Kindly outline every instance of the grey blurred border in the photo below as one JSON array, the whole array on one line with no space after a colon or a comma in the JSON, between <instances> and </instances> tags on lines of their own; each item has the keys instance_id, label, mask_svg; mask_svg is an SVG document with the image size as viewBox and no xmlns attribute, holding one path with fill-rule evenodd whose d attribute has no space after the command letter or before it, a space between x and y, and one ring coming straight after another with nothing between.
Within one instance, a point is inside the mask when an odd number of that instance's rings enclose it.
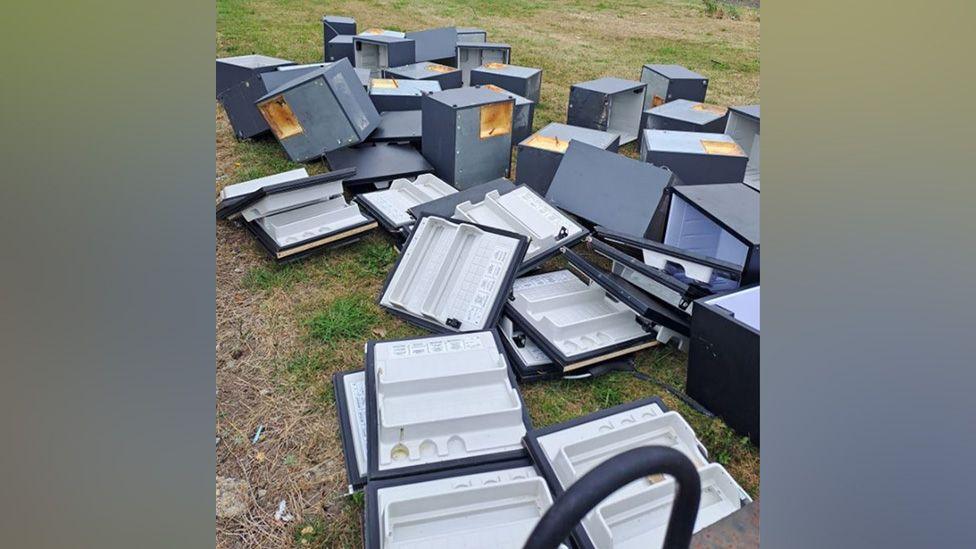
<instances>
[{"instance_id":1,"label":"grey blurred border","mask_svg":"<svg viewBox=\"0 0 976 549\"><path fill-rule=\"evenodd\" d=\"M762 541L768 547L972 547L972 498L976 480L968 464L976 445L973 411L974 363L972 350L974 249L973 107L972 28L976 7L972 2L764 2L762 13L762 93L766 149L763 153L764 324L762 343L761 410Z\"/></svg>"},{"instance_id":2,"label":"grey blurred border","mask_svg":"<svg viewBox=\"0 0 976 549\"><path fill-rule=\"evenodd\" d=\"M198 547L213 542L214 285L213 106L214 5L188 2L145 4L17 5L2 19L4 52L2 222L6 234L2 274L3 426L0 465L7 475L0 507L0 532L9 547ZM970 546L970 501L976 482L967 460L976 445L972 417L973 231L973 147L972 2L771 3L763 7L763 110L765 115L764 282L762 505L763 542L770 547L871 547Z\"/></svg>"},{"instance_id":3,"label":"grey blurred border","mask_svg":"<svg viewBox=\"0 0 976 549\"><path fill-rule=\"evenodd\" d=\"M214 274L214 59L215 5L208 2L131 3L115 0L105 3L12 4L5 7L0 35L5 59L2 92L3 171L1 223L4 227L0 339L5 375L0 383L3 406L0 469L5 472L0 509L0 545L7 547L208 547L214 540Z\"/></svg>"}]
</instances>

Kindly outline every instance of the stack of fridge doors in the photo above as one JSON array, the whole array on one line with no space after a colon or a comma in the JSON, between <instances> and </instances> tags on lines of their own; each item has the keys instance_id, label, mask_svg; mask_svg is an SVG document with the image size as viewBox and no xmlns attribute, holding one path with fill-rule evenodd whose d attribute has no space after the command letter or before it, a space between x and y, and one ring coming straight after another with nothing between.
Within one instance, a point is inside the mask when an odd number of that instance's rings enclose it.
<instances>
[{"instance_id":1,"label":"stack of fridge doors","mask_svg":"<svg viewBox=\"0 0 976 549\"><path fill-rule=\"evenodd\" d=\"M699 298L737 288L742 269L734 264L708 257L668 245L598 227L595 234L604 240L592 238L586 242L594 252L611 260L613 273L621 277L671 307L673 312L690 321L694 301ZM639 254L640 259L633 256Z\"/></svg>"},{"instance_id":2,"label":"stack of fridge doors","mask_svg":"<svg viewBox=\"0 0 976 549\"><path fill-rule=\"evenodd\" d=\"M347 203L343 195L343 180L354 174L356 170L340 170L314 176L283 181L261 186L239 195L232 189L227 193L233 197L226 203L218 203L218 218L242 218L245 225L275 260L290 261L324 249L362 237L364 233L377 227L377 222L362 213L357 205ZM240 184L248 189L254 187L248 182Z\"/></svg>"},{"instance_id":3,"label":"stack of fridge doors","mask_svg":"<svg viewBox=\"0 0 976 549\"><path fill-rule=\"evenodd\" d=\"M380 548L454 545L462 543L467 547L522 547L537 521L553 502L547 482L532 468L521 441L532 425L496 333L487 331L367 343L365 371L336 374L334 381L350 491L366 487L365 526L366 547Z\"/></svg>"},{"instance_id":4,"label":"stack of fridge doors","mask_svg":"<svg viewBox=\"0 0 976 549\"><path fill-rule=\"evenodd\" d=\"M557 498L577 480L603 462L633 448L656 445L669 447L684 453L697 468L701 479L701 499L694 530L698 531L734 512L752 500L720 464L709 462L707 452L681 414L668 410L661 400L655 397L622 405L563 423L532 431L526 436L525 444L537 468L546 479ZM619 489L590 511L572 533L573 540L579 547L606 549L660 547L664 539L674 497L674 480L664 475L653 475L632 482Z\"/></svg>"},{"instance_id":5,"label":"stack of fridge doors","mask_svg":"<svg viewBox=\"0 0 976 549\"><path fill-rule=\"evenodd\" d=\"M497 322L516 271L522 262L528 243L524 236L466 222L458 222L435 216L422 216L416 223L381 292L379 305L404 320L438 333L478 331L493 328Z\"/></svg>"},{"instance_id":6,"label":"stack of fridge doors","mask_svg":"<svg viewBox=\"0 0 976 549\"><path fill-rule=\"evenodd\" d=\"M580 272L588 281L565 269L516 279L505 313L515 326L544 351L563 373L589 367L611 359L625 356L668 340L672 333L687 337L688 326L686 321L617 275L603 271L568 249L563 249L562 254L572 268ZM518 347L518 340L511 343Z\"/></svg>"}]
</instances>

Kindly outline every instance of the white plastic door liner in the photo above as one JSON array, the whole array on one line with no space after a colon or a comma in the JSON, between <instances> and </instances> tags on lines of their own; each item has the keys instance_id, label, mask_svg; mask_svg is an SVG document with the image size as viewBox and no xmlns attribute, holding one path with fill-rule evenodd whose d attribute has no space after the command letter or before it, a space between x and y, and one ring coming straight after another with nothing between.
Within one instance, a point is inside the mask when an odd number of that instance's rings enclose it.
<instances>
[{"instance_id":1,"label":"white plastic door liner","mask_svg":"<svg viewBox=\"0 0 976 549\"><path fill-rule=\"evenodd\" d=\"M342 196L330 200L309 205L258 219L257 222L274 241L278 246L283 247L296 244L358 225L367 223L371 220L364 216L356 205L349 205Z\"/></svg>"},{"instance_id":2,"label":"white plastic door liner","mask_svg":"<svg viewBox=\"0 0 976 549\"><path fill-rule=\"evenodd\" d=\"M379 488L375 496L380 549L404 548L418 549L422 548L521 549L537 522L552 504L552 497L545 482L530 465L514 468L456 476Z\"/></svg>"},{"instance_id":3,"label":"white plastic door liner","mask_svg":"<svg viewBox=\"0 0 976 549\"><path fill-rule=\"evenodd\" d=\"M454 214L455 218L524 235L529 238L529 245L523 263L531 263L535 258L553 253L565 243L573 241L585 233L584 229L548 203L528 187L521 186L501 196L497 190L487 193L483 201L477 203L465 202L458 205Z\"/></svg>"},{"instance_id":4,"label":"white plastic door liner","mask_svg":"<svg viewBox=\"0 0 976 549\"><path fill-rule=\"evenodd\" d=\"M414 220L408 213L409 208L458 192L455 188L444 182L432 174L420 174L414 182L404 178L394 180L389 189L381 191L362 194L357 199L365 202L380 214L386 217L390 224L394 227L405 227L413 224Z\"/></svg>"},{"instance_id":5,"label":"white plastic door liner","mask_svg":"<svg viewBox=\"0 0 976 549\"><path fill-rule=\"evenodd\" d=\"M377 469L381 471L520 450L526 426L521 399L509 376L507 362L491 331L375 343L371 365L375 387L377 447L368 451L375 452Z\"/></svg>"},{"instance_id":6,"label":"white plastic door liner","mask_svg":"<svg viewBox=\"0 0 976 549\"><path fill-rule=\"evenodd\" d=\"M702 481L702 496L695 531L702 529L740 508L743 500L750 501L748 495L738 486L721 465L708 463L707 455L691 428L677 412L665 412L656 402L631 408L606 416L548 432L537 437L536 441L543 455L534 457L546 460L560 487L565 490L585 474L611 457L640 446L662 445L682 451L698 468ZM605 500L584 518L582 525L593 546L599 548L630 549L660 547L663 540L674 494L674 480L663 475L656 475L635 481L621 488Z\"/></svg>"},{"instance_id":7,"label":"white plastic door liner","mask_svg":"<svg viewBox=\"0 0 976 549\"><path fill-rule=\"evenodd\" d=\"M594 282L586 283L567 269L516 279L513 288L514 299L509 305L548 342L569 359L615 345L645 337L647 333L637 319L637 314L624 304L609 297L606 290ZM579 368L603 359L601 357L585 363L566 365L565 370Z\"/></svg>"},{"instance_id":8,"label":"white plastic door liner","mask_svg":"<svg viewBox=\"0 0 976 549\"><path fill-rule=\"evenodd\" d=\"M344 448L345 451L352 451L354 461L358 470L359 475L364 476L367 470L367 458L366 454L367 444L366 382L364 370L347 374L342 379L342 385L340 389L344 394L347 407L346 417L348 418L348 426L350 434L352 448ZM353 483L357 479L350 479Z\"/></svg>"},{"instance_id":9,"label":"white plastic door liner","mask_svg":"<svg viewBox=\"0 0 976 549\"><path fill-rule=\"evenodd\" d=\"M381 305L427 324L457 331L474 331L486 328L500 310L500 300L507 289L508 277L521 259L525 243L519 239L494 233L466 223L455 223L442 218L428 216L421 218L406 245L380 300Z\"/></svg>"}]
</instances>

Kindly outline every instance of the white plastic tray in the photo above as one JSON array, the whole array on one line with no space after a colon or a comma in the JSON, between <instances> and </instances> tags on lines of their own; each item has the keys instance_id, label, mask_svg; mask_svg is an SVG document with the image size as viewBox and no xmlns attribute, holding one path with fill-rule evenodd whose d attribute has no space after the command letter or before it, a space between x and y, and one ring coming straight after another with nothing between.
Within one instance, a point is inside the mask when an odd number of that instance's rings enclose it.
<instances>
[{"instance_id":1,"label":"white plastic tray","mask_svg":"<svg viewBox=\"0 0 976 549\"><path fill-rule=\"evenodd\" d=\"M383 549L451 549L455 548L478 549L521 549L532 530L553 501L545 482L530 466L520 467L385 487L376 490L376 511L379 515L379 547Z\"/></svg>"},{"instance_id":2,"label":"white plastic tray","mask_svg":"<svg viewBox=\"0 0 976 549\"><path fill-rule=\"evenodd\" d=\"M681 451L698 467L702 482L702 497L695 531L709 525L740 508L743 500L749 501L748 495L738 486L721 465L708 463L707 454L691 428L677 412L666 412L655 402L545 433L537 437L538 444L558 484L565 489L601 463L628 450L641 446L662 445ZM582 525L592 544L598 548L631 548L660 547L663 540L674 494L674 480L662 474L637 480L617 490L584 518Z\"/></svg>"},{"instance_id":3,"label":"white plastic tray","mask_svg":"<svg viewBox=\"0 0 976 549\"><path fill-rule=\"evenodd\" d=\"M638 322L636 313L624 304L609 297L606 290L594 282L586 283L567 269L548 273L518 278L513 285L514 300L509 303L547 341L567 357L588 353L643 337L647 334Z\"/></svg>"},{"instance_id":4,"label":"white plastic tray","mask_svg":"<svg viewBox=\"0 0 976 549\"><path fill-rule=\"evenodd\" d=\"M571 242L585 233L584 229L547 202L528 187L521 186L505 194L500 194L497 190L487 193L483 201L477 203L465 202L458 205L454 214L455 218L524 235L529 238L529 247L525 255L524 263L530 263L537 257L554 252L566 242Z\"/></svg>"},{"instance_id":5,"label":"white plastic tray","mask_svg":"<svg viewBox=\"0 0 976 549\"><path fill-rule=\"evenodd\" d=\"M491 331L375 343L371 367L375 381L377 446L375 450L377 467L381 471L505 452L519 451L526 428L522 401L510 378L505 357Z\"/></svg>"},{"instance_id":6,"label":"white plastic tray","mask_svg":"<svg viewBox=\"0 0 976 549\"><path fill-rule=\"evenodd\" d=\"M520 262L524 245L520 239L487 231L467 223L457 223L438 217L422 217L413 231L380 299L381 305L426 324L457 331L475 331L484 329L494 322L500 312L500 301L507 292L508 278Z\"/></svg>"},{"instance_id":7,"label":"white plastic tray","mask_svg":"<svg viewBox=\"0 0 976 549\"><path fill-rule=\"evenodd\" d=\"M256 223L281 247L292 245L324 235L370 222L362 213L357 206L348 204L342 196L329 200L315 203L257 219Z\"/></svg>"},{"instance_id":8,"label":"white plastic tray","mask_svg":"<svg viewBox=\"0 0 976 549\"><path fill-rule=\"evenodd\" d=\"M457 192L457 190L432 174L420 174L414 182L404 178L394 180L389 189L359 195L358 200L362 200L379 213L386 217L394 227L405 227L413 224L414 220L408 213L409 209L416 206Z\"/></svg>"}]
</instances>

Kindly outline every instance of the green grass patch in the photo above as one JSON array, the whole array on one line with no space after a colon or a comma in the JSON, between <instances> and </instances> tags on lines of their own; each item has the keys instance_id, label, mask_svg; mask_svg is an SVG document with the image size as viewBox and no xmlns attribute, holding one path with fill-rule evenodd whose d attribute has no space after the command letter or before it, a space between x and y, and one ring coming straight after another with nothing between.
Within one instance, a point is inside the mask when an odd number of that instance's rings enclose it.
<instances>
[{"instance_id":1,"label":"green grass patch","mask_svg":"<svg viewBox=\"0 0 976 549\"><path fill-rule=\"evenodd\" d=\"M282 265L274 264L262 265L251 269L246 275L244 281L244 286L247 288L265 291L274 288L286 288L297 282L300 282L308 279L308 274L302 267L302 263L291 263Z\"/></svg>"},{"instance_id":2,"label":"green grass patch","mask_svg":"<svg viewBox=\"0 0 976 549\"><path fill-rule=\"evenodd\" d=\"M290 385L299 389L304 389L315 383L320 376L323 366L323 361L313 355L302 352L289 359L285 364L283 368L283 374Z\"/></svg>"},{"instance_id":3,"label":"green grass patch","mask_svg":"<svg viewBox=\"0 0 976 549\"><path fill-rule=\"evenodd\" d=\"M397 257L397 253L393 246L386 240L376 240L372 239L366 241L359 246L359 250L357 256L359 269L364 275L375 277L385 277L394 263Z\"/></svg>"},{"instance_id":4,"label":"green grass patch","mask_svg":"<svg viewBox=\"0 0 976 549\"><path fill-rule=\"evenodd\" d=\"M341 340L350 339L367 339L369 335L369 330L378 320L376 313L372 309L369 299L362 295L351 295L337 298L332 301L321 311L313 315L308 322L309 332L312 338L328 344Z\"/></svg>"}]
</instances>

